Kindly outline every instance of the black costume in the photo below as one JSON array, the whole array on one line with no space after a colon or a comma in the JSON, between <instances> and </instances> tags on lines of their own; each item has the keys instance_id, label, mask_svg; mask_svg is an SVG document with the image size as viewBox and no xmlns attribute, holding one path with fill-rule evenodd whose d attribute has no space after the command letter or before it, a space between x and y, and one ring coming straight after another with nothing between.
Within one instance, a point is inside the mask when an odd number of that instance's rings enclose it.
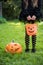
<instances>
[{"instance_id":1,"label":"black costume","mask_svg":"<svg viewBox=\"0 0 43 65\"><path fill-rule=\"evenodd\" d=\"M38 0L38 7L33 7L32 1L30 0L28 0L29 4L30 5L26 8L28 9L25 9L25 4L23 0L22 0L22 4L21 8L22 8L19 18L19 20L24 20L26 23L27 19L27 15L28 17L30 14L31 18L34 14L35 15L37 20L39 20L41 17L42 16L41 13L40 8L41 10L41 0ZM29 37L25 31L25 39L26 47L26 51L29 51L28 44L29 46ZM35 52L35 48L36 40L36 35L33 35L32 38L32 51ZM31 21L28 21L28 22L33 24L35 22Z\"/></svg>"},{"instance_id":2,"label":"black costume","mask_svg":"<svg viewBox=\"0 0 43 65\"><path fill-rule=\"evenodd\" d=\"M26 10L25 8L25 4L23 0L22 0L21 7L22 8L19 18L19 20L23 20L26 21L27 19L26 18L29 14L30 16L34 15L38 18L36 19L40 19L42 15L40 10L41 8L41 0L38 0L38 7L33 8L31 0L28 0L29 4L28 8Z\"/></svg>"}]
</instances>

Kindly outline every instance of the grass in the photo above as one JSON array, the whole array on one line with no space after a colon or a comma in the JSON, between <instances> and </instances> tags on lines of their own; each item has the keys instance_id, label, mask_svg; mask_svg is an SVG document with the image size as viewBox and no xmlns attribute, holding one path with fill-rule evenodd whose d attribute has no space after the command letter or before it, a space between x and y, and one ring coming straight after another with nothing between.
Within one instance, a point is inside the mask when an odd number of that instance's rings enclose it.
<instances>
[{"instance_id":1,"label":"grass","mask_svg":"<svg viewBox=\"0 0 43 65\"><path fill-rule=\"evenodd\" d=\"M13 20L15 21L11 21L6 23L0 24L0 65L43 65L43 23L41 24L42 23L38 23L38 27L37 40L36 49L36 53L31 53L31 50L29 53L25 53L24 49L25 51L25 43L24 39L25 35L25 27L24 23L17 20ZM9 53L6 53L5 50L5 46L12 41L13 40L18 43L20 43L23 49L22 53L18 54L13 54L13 55ZM30 43L30 48L32 48L32 46Z\"/></svg>"}]
</instances>

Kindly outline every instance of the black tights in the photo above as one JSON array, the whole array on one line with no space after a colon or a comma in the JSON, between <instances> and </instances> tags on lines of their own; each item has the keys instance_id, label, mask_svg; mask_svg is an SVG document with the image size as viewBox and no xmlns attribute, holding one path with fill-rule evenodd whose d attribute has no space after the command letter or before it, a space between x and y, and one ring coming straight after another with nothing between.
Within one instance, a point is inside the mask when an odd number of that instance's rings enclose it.
<instances>
[{"instance_id":1,"label":"black tights","mask_svg":"<svg viewBox=\"0 0 43 65\"><path fill-rule=\"evenodd\" d=\"M30 37L29 39L30 36L26 34L28 33L25 33L25 39L26 49L30 49L29 48ZM36 41L36 35L32 35L32 49L35 49Z\"/></svg>"}]
</instances>

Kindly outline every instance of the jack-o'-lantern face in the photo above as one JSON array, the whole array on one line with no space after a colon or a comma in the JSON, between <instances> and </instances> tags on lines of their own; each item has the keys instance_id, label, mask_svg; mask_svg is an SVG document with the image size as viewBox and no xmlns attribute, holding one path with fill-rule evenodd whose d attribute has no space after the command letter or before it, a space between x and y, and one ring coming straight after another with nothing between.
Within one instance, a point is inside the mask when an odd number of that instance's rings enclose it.
<instances>
[{"instance_id":1,"label":"jack-o'-lantern face","mask_svg":"<svg viewBox=\"0 0 43 65\"><path fill-rule=\"evenodd\" d=\"M37 25L35 24L26 24L26 31L28 35L36 35L37 31Z\"/></svg>"},{"instance_id":2,"label":"jack-o'-lantern face","mask_svg":"<svg viewBox=\"0 0 43 65\"><path fill-rule=\"evenodd\" d=\"M15 43L14 46L15 49L15 53L21 53L22 52L22 48L20 44Z\"/></svg>"}]
</instances>

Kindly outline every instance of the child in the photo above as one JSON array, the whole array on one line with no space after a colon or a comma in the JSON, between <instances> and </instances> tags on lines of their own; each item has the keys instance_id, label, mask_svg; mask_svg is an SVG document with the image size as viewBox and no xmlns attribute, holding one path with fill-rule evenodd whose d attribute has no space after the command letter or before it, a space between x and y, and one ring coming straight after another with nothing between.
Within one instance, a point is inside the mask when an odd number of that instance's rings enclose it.
<instances>
[{"instance_id":1,"label":"child","mask_svg":"<svg viewBox=\"0 0 43 65\"><path fill-rule=\"evenodd\" d=\"M21 8L22 8L19 18L19 20L24 20L26 22L27 21L29 23L33 23L31 24L35 23L35 20L39 20L41 17L41 10L40 12L41 6L41 0L22 0L22 1L21 5L22 4ZM28 48L29 44L29 35L27 35L26 31L25 33L25 41L26 47L25 51L28 52L29 50L29 46ZM32 52L35 52L36 48L35 50L36 39L36 35L32 35Z\"/></svg>"}]
</instances>

